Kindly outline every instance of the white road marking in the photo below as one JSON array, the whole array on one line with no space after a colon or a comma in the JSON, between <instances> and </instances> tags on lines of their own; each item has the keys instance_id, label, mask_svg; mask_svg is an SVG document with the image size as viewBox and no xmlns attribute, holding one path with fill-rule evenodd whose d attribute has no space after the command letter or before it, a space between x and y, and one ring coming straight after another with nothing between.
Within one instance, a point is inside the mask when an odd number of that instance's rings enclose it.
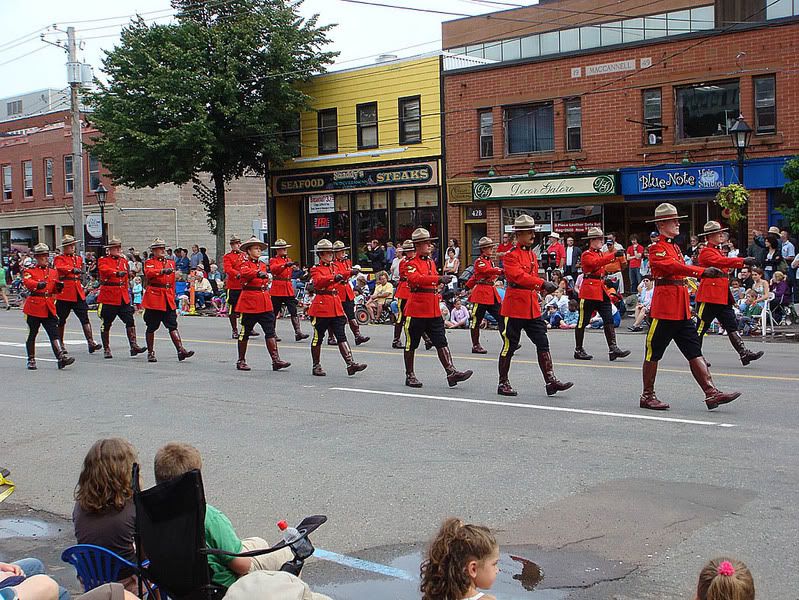
<instances>
[{"instance_id":1,"label":"white road marking","mask_svg":"<svg viewBox=\"0 0 799 600\"><path fill-rule=\"evenodd\" d=\"M735 424L696 420L674 418L640 414L632 414L554 406L538 405L513 402L505 402L486 400L406 393L338 387L331 388L331 390L355 393L435 400L472 404L477 404L558 412L562 412L607 417L666 422L673 423L728 428L735 427Z\"/></svg>"},{"instance_id":2,"label":"white road marking","mask_svg":"<svg viewBox=\"0 0 799 600\"><path fill-rule=\"evenodd\" d=\"M21 347L25 347L25 343L0 341L0 346ZM64 344L69 346L70 345L82 345L87 343L85 341L75 340L65 340ZM47 342L37 342L36 345L37 348L49 348L51 343Z\"/></svg>"},{"instance_id":3,"label":"white road marking","mask_svg":"<svg viewBox=\"0 0 799 600\"><path fill-rule=\"evenodd\" d=\"M6 354L0 354L0 358L13 358L18 359L27 360L26 356ZM39 361L53 362L57 362L57 359L49 358L38 358L37 356L36 360Z\"/></svg>"}]
</instances>

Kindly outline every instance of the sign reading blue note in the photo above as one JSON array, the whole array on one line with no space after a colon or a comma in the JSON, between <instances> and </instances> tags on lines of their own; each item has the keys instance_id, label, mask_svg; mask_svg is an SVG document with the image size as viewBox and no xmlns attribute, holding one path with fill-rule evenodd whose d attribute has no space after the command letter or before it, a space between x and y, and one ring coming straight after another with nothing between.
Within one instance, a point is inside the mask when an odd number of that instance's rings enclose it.
<instances>
[{"instance_id":1,"label":"sign reading blue note","mask_svg":"<svg viewBox=\"0 0 799 600\"><path fill-rule=\"evenodd\" d=\"M706 192L720 189L724 184L724 168L721 164L717 166L693 167L684 167L668 169L644 170L638 171L638 193L690 192L702 191Z\"/></svg>"}]
</instances>

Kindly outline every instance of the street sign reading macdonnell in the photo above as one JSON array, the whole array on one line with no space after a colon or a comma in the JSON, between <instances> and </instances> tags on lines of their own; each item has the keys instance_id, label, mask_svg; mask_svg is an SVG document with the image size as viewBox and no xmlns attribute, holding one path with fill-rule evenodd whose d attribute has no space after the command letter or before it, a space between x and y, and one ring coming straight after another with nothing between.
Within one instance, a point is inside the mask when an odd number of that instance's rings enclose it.
<instances>
[{"instance_id":1,"label":"street sign reading macdonnell","mask_svg":"<svg viewBox=\"0 0 799 600\"><path fill-rule=\"evenodd\" d=\"M473 181L473 201L507 200L518 199L534 199L607 195L613 195L617 193L617 179L614 173L586 176L565 176L558 178L509 178L499 179L495 178Z\"/></svg>"}]
</instances>

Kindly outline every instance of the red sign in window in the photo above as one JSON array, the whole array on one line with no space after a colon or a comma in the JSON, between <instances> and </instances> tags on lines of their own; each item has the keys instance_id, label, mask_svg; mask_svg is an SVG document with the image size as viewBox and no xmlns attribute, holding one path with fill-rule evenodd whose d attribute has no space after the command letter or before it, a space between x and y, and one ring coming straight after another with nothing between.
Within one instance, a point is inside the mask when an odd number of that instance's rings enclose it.
<instances>
[{"instance_id":1,"label":"red sign in window","mask_svg":"<svg viewBox=\"0 0 799 600\"><path fill-rule=\"evenodd\" d=\"M316 217L313 217L313 229L328 229L330 226L330 217L326 216L320 216Z\"/></svg>"}]
</instances>

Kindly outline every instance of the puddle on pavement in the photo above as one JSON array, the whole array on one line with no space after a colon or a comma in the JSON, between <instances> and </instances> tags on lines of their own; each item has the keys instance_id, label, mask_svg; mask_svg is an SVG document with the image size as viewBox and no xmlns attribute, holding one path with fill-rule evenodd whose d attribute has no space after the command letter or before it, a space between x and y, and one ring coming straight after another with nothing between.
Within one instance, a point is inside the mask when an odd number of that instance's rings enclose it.
<instances>
[{"instance_id":1,"label":"puddle on pavement","mask_svg":"<svg viewBox=\"0 0 799 600\"><path fill-rule=\"evenodd\" d=\"M57 537L61 531L61 528L54 524L42 520L31 518L6 518L0 520L0 539L23 538L44 538Z\"/></svg>"}]
</instances>

